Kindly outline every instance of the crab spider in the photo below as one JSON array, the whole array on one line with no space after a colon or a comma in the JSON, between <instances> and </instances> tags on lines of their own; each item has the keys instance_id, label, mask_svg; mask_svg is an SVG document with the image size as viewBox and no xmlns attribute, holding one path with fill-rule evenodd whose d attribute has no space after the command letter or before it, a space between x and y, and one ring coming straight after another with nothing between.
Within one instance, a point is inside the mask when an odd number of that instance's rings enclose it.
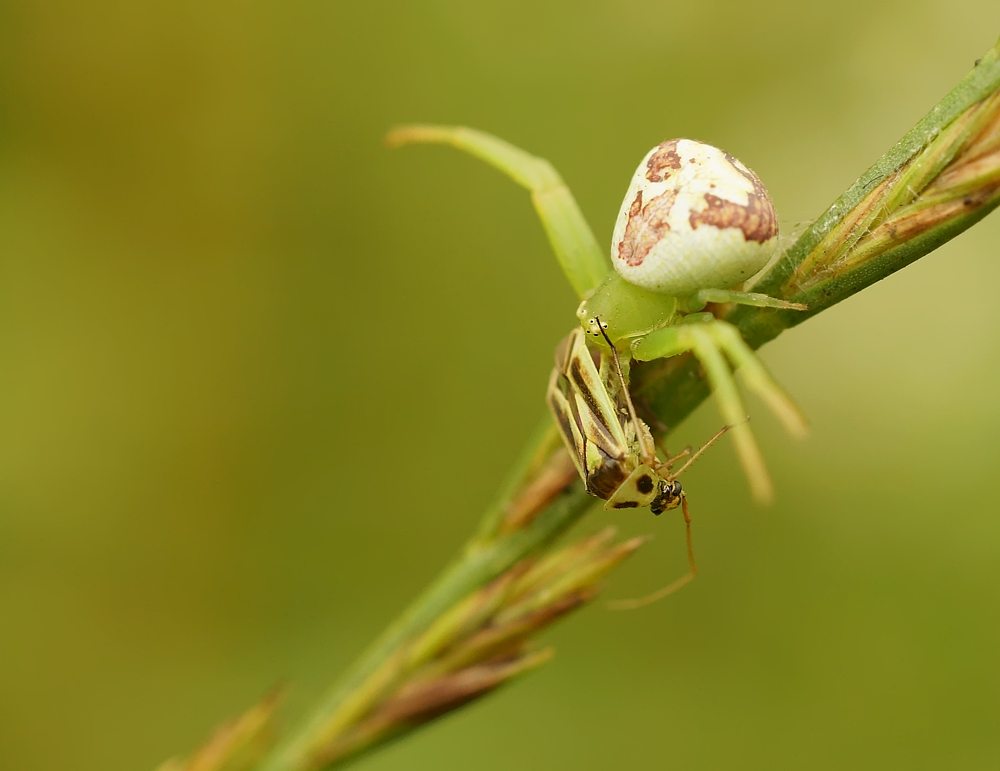
<instances>
[{"instance_id":1,"label":"crab spider","mask_svg":"<svg viewBox=\"0 0 1000 771\"><path fill-rule=\"evenodd\" d=\"M739 370L745 385L763 399L793 436L804 436L808 426L798 409L771 377L734 326L704 311L708 303L729 303L803 311L805 306L734 288L765 267L777 243L777 224L772 202L758 177L738 160L709 145L686 139L669 140L648 151L631 179L614 229L610 266L567 186L551 164L489 134L462 127L405 126L388 134L390 146L419 142L447 143L481 158L527 188L562 269L581 300L576 316L598 350L614 347L621 369L628 403L627 374L630 360L647 361L691 352L701 363L725 422L733 434L737 452L755 498L765 503L774 495L765 464L746 419L747 413L732 373ZM571 437L562 432L572 453Z\"/></svg>"}]
</instances>

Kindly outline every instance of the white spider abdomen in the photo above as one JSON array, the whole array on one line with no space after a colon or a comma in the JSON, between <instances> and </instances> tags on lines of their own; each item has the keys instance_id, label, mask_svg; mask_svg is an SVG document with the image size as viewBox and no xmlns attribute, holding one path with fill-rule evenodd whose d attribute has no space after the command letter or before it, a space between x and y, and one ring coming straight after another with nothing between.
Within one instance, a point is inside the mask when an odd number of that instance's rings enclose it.
<instances>
[{"instance_id":1,"label":"white spider abdomen","mask_svg":"<svg viewBox=\"0 0 1000 771\"><path fill-rule=\"evenodd\" d=\"M673 139L656 146L643 159L633 177L615 225L612 243L612 261L617 272L627 281L649 290L676 296L687 295L701 288L733 288L765 267L777 243L778 226L771 198L757 176L737 159L710 145L687 139Z\"/></svg>"}]
</instances>

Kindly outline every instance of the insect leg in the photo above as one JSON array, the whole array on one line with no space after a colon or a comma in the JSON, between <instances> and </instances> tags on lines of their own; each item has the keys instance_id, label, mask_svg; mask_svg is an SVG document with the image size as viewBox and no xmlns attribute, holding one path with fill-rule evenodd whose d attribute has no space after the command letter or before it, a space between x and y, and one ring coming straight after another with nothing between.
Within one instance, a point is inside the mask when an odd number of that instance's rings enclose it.
<instances>
[{"instance_id":1,"label":"insect leg","mask_svg":"<svg viewBox=\"0 0 1000 771\"><path fill-rule=\"evenodd\" d=\"M614 610L629 610L639 608L657 601L675 592L693 580L697 576L698 570L694 555L691 527L691 519L686 498L682 498L682 510L685 522L686 534L686 547L689 564L689 572L670 584L644 597L626 600L616 600L608 603L608 608Z\"/></svg>"},{"instance_id":2,"label":"insect leg","mask_svg":"<svg viewBox=\"0 0 1000 771\"><path fill-rule=\"evenodd\" d=\"M797 438L804 438L808 433L808 425L801 412L784 391L772 378L759 359L749 347L735 327L723 321L716 321L706 325L706 328L738 371L749 389L760 397L780 420L791 435Z\"/></svg>"},{"instance_id":3,"label":"insect leg","mask_svg":"<svg viewBox=\"0 0 1000 771\"><path fill-rule=\"evenodd\" d=\"M672 473L671 476L674 480L685 471L713 444L732 427L726 424L688 459L686 463L677 471ZM671 460L675 461L684 455L690 453L690 448L688 448L685 452ZM686 508L686 498L683 503Z\"/></svg>"},{"instance_id":4,"label":"insect leg","mask_svg":"<svg viewBox=\"0 0 1000 771\"><path fill-rule=\"evenodd\" d=\"M676 455L671 455L665 446L657 436L653 438L659 448L664 454L665 458L664 462L658 464L658 469L669 469L680 460L691 455L692 449L689 445Z\"/></svg>"},{"instance_id":5,"label":"insect leg","mask_svg":"<svg viewBox=\"0 0 1000 771\"><path fill-rule=\"evenodd\" d=\"M490 134L461 126L410 125L400 127L390 132L386 139L391 148L413 143L438 143L451 145L481 159L501 171L531 192L532 201L561 267L580 299L600 283L611 269L609 259L598 243L572 194L554 167L546 160L533 155Z\"/></svg>"}]
</instances>

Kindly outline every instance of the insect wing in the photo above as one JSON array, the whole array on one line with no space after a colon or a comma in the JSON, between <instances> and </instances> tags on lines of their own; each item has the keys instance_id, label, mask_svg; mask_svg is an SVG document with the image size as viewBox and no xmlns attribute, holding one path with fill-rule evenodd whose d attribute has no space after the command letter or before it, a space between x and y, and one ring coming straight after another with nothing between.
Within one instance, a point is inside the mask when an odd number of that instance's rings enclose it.
<instances>
[{"instance_id":1,"label":"insect wing","mask_svg":"<svg viewBox=\"0 0 1000 771\"><path fill-rule=\"evenodd\" d=\"M567 383L565 376L556 368L552 373L547 392L547 402L576 468L582 479L586 481L588 476L586 468L586 445L574 410L575 405L571 406L562 386Z\"/></svg>"},{"instance_id":2,"label":"insect wing","mask_svg":"<svg viewBox=\"0 0 1000 771\"><path fill-rule=\"evenodd\" d=\"M588 493L607 500L629 475L635 464L614 398L609 393L581 329L576 329L557 349L557 365L550 379L547 401L578 471L585 482Z\"/></svg>"},{"instance_id":3,"label":"insect wing","mask_svg":"<svg viewBox=\"0 0 1000 771\"><path fill-rule=\"evenodd\" d=\"M571 344L564 371L572 387L582 421L581 429L588 440L595 443L610 457L621 457L629 452L629 442L622 424L622 418L617 405L608 390L594 361L582 329L577 328L570 336Z\"/></svg>"}]
</instances>

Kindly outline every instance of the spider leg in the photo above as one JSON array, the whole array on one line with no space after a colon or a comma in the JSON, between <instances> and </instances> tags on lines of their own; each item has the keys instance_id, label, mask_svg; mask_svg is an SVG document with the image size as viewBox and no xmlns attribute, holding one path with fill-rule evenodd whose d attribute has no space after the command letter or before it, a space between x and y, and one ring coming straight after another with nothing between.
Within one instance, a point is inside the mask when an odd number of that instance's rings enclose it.
<instances>
[{"instance_id":1,"label":"spider leg","mask_svg":"<svg viewBox=\"0 0 1000 771\"><path fill-rule=\"evenodd\" d=\"M808 310L808 306L783 300L758 293L719 289L704 289L695 292L691 303L699 308L710 302L715 303L729 303L759 307L767 307L779 309L804 311Z\"/></svg>"},{"instance_id":2,"label":"spider leg","mask_svg":"<svg viewBox=\"0 0 1000 771\"><path fill-rule=\"evenodd\" d=\"M738 457L749 482L753 496L761 503L771 502L773 490L763 458L746 419L747 413L732 373L715 336L709 329L718 321L699 324L689 324L661 329L637 341L632 350L633 356L641 361L664 358L690 350L703 366L710 387L715 397L725 424L731 427Z\"/></svg>"},{"instance_id":3,"label":"spider leg","mask_svg":"<svg viewBox=\"0 0 1000 771\"><path fill-rule=\"evenodd\" d=\"M808 425L802 413L786 393L772 378L759 359L745 342L736 327L724 321L717 320L704 326L741 376L747 388L759 396L783 424L788 432L795 438L803 438L808 435Z\"/></svg>"},{"instance_id":4,"label":"spider leg","mask_svg":"<svg viewBox=\"0 0 1000 771\"><path fill-rule=\"evenodd\" d=\"M447 144L462 150L490 164L530 191L532 201L561 267L580 299L600 283L611 269L610 261L599 245L572 194L554 167L545 159L535 156L490 134L461 126L409 125L396 128L387 135L387 142L391 148L414 143L434 143Z\"/></svg>"},{"instance_id":5,"label":"spider leg","mask_svg":"<svg viewBox=\"0 0 1000 771\"><path fill-rule=\"evenodd\" d=\"M730 369L713 334L707 328L711 324L681 327L685 334L692 339L692 351L703 367L725 423L731 426L737 453L755 498L762 503L770 503L773 499L773 488L760 450L747 421L747 412Z\"/></svg>"}]
</instances>

